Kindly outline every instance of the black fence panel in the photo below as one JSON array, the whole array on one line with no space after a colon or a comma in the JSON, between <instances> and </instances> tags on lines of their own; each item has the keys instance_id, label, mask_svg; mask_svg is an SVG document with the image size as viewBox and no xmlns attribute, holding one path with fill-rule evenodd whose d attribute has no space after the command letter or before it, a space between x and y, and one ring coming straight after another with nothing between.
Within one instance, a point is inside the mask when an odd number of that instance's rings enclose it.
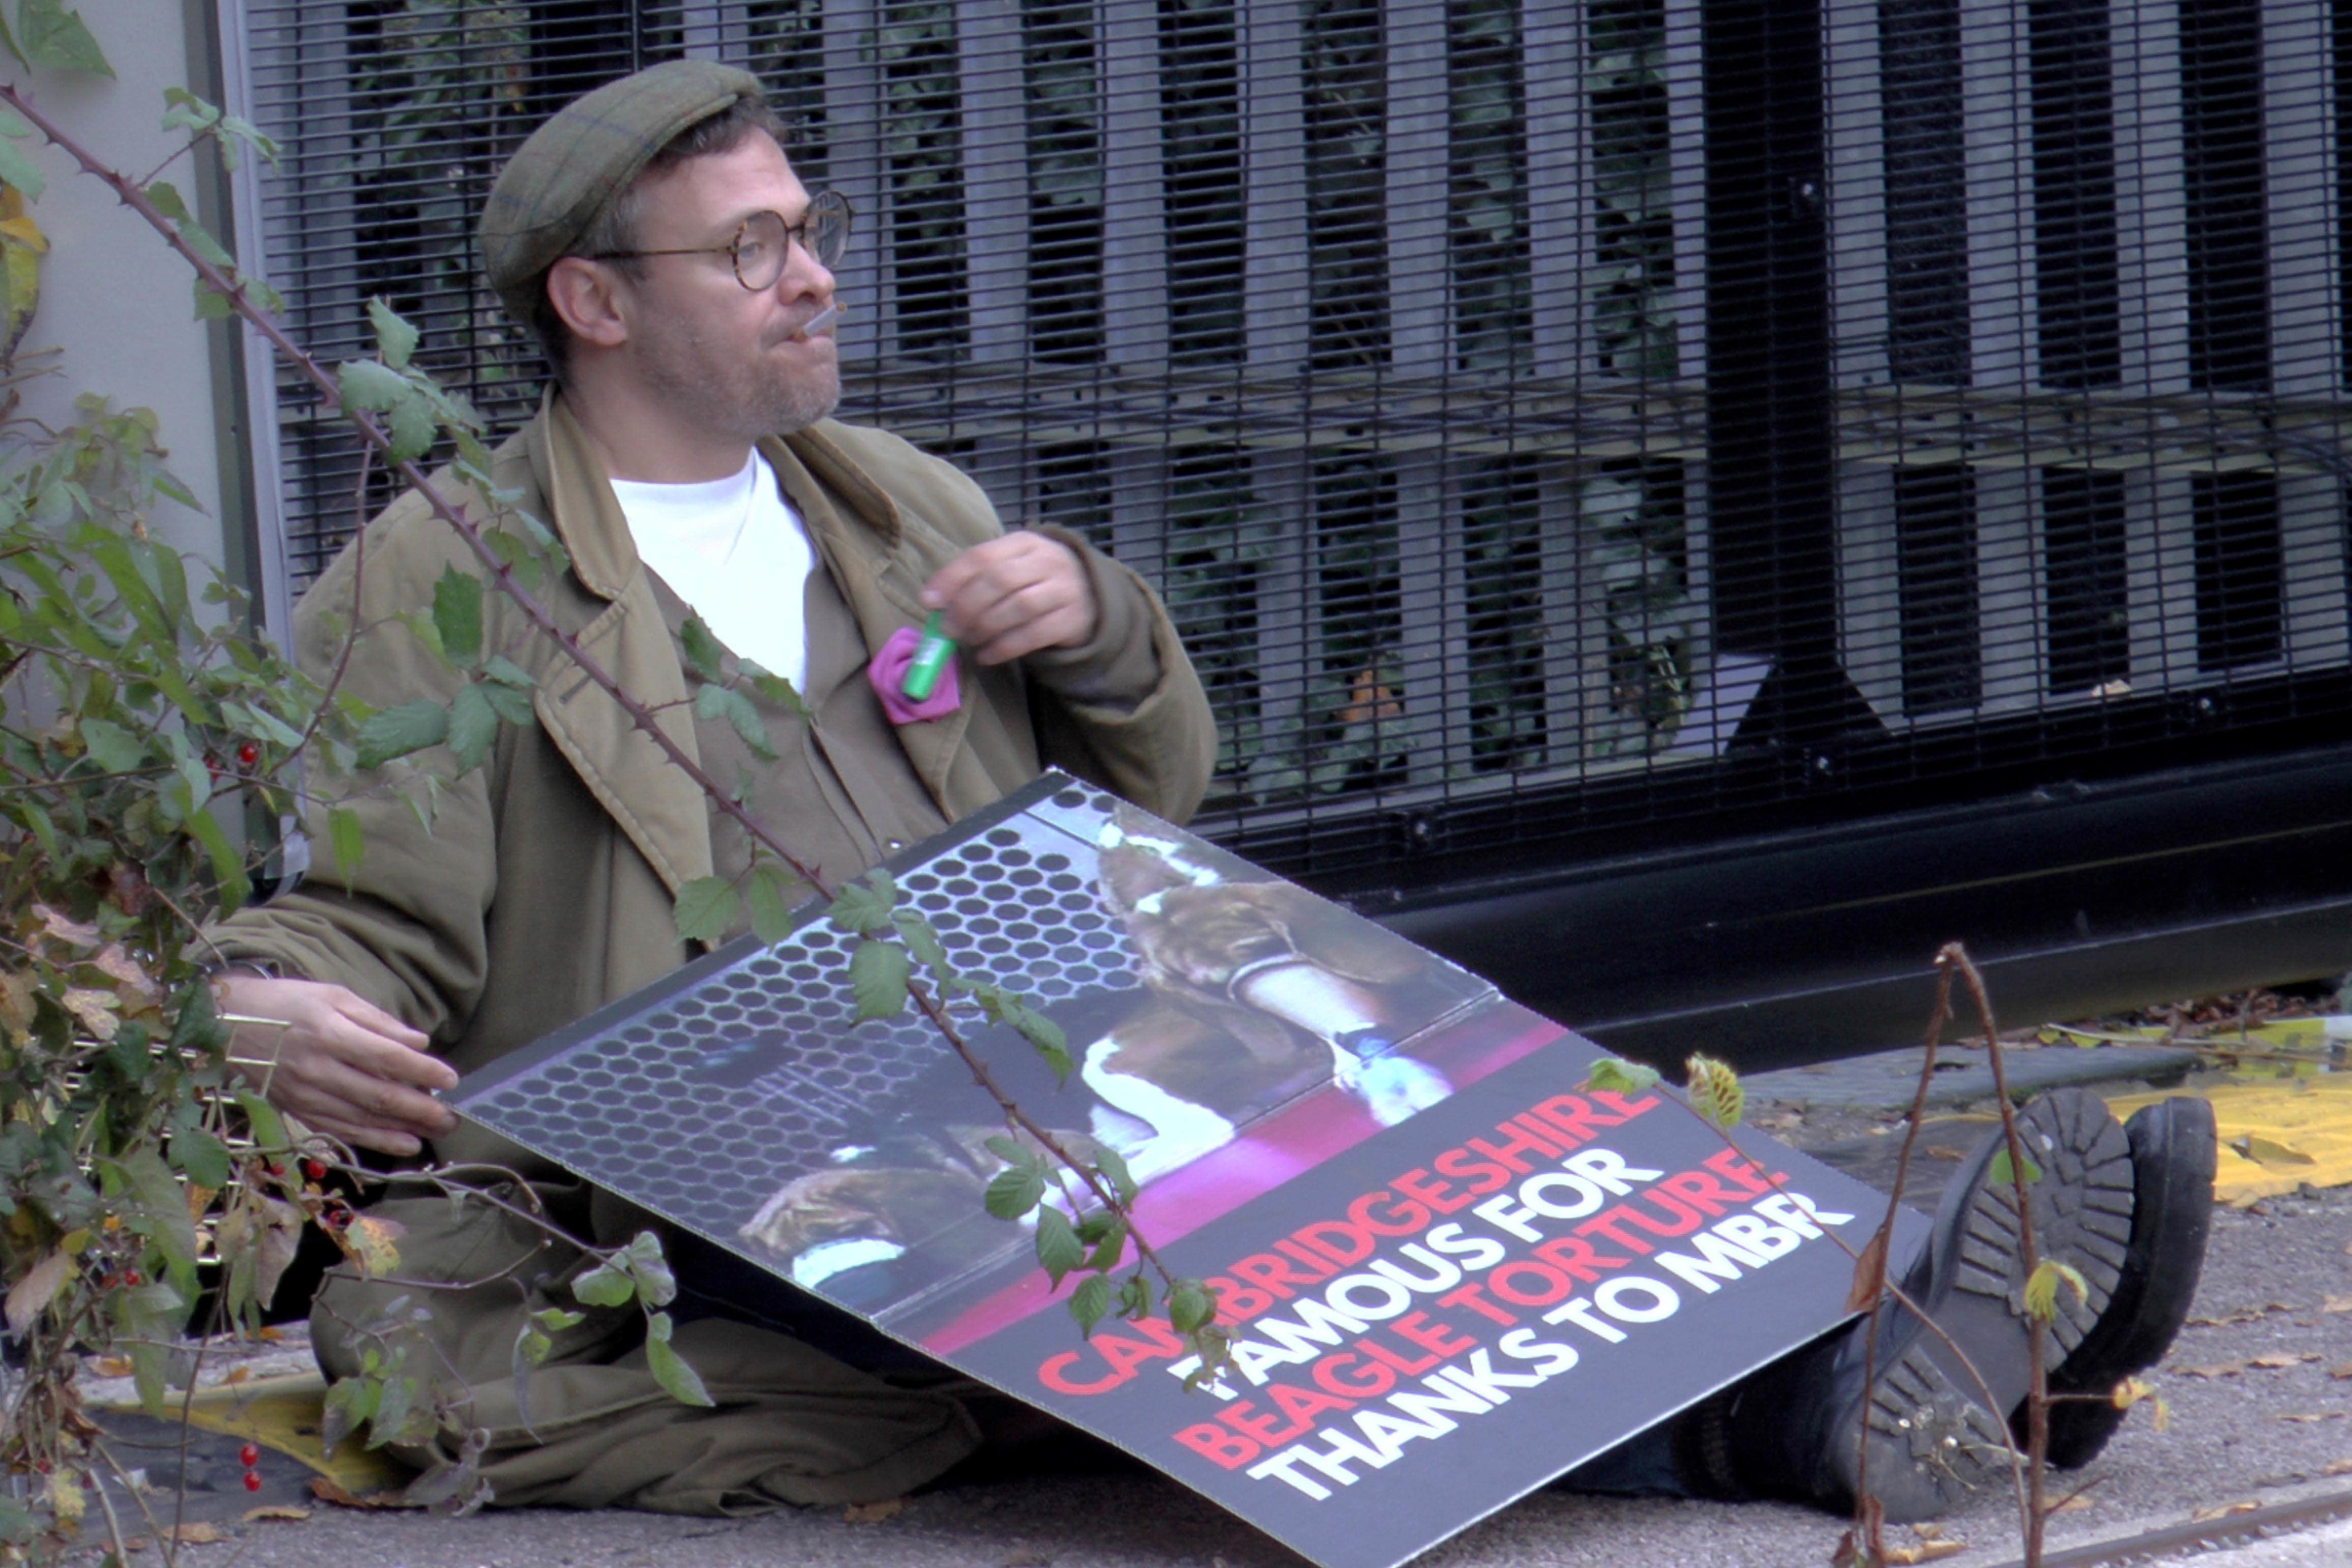
<instances>
[{"instance_id":1,"label":"black fence panel","mask_svg":"<svg viewBox=\"0 0 2352 1568\"><path fill-rule=\"evenodd\" d=\"M2346 510L2351 16L2318 0L1833 0L1815 10L1754 0L247 0L256 118L288 151L267 186L259 256L298 329L329 355L362 352L365 299L380 292L425 329L425 361L502 423L528 412L541 367L478 277L470 225L499 164L547 110L602 78L684 53L747 64L769 83L803 177L851 197L860 236L843 275L845 416L888 426L977 474L1008 519L1066 523L1132 564L1167 597L1216 701L1224 745L1202 828L1256 860L1402 911L1488 877L1736 841L2352 742L2352 572ZM289 571L312 575L382 491L300 384L278 386Z\"/></svg>"}]
</instances>

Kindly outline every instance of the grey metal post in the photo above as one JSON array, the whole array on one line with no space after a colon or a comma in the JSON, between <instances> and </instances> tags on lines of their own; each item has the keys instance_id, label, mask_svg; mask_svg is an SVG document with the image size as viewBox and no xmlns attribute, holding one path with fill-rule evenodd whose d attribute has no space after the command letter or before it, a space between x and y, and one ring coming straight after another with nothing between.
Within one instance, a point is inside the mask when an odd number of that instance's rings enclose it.
<instances>
[{"instance_id":1,"label":"grey metal post","mask_svg":"<svg viewBox=\"0 0 2352 1568\"><path fill-rule=\"evenodd\" d=\"M1386 73L1386 175L1391 365L1397 376L1417 382L1444 378L1452 362L1454 305L1447 242L1449 122L1446 14L1444 0L1390 0L1384 8ZM1465 635L1467 610L1458 487L1443 448L1408 452L1394 457L1401 633L1397 653L1404 714L1383 729L1381 751L1390 755L1401 735L1409 778L1416 786L1441 783L1457 752L1466 762L1467 654Z\"/></svg>"}]
</instances>

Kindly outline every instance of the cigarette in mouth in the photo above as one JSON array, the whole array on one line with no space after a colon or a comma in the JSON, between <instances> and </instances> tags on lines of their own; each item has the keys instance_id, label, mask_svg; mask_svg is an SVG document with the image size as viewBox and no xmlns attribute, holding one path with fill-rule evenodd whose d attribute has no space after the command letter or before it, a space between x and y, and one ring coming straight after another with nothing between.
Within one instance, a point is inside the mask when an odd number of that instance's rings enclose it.
<instances>
[{"instance_id":1,"label":"cigarette in mouth","mask_svg":"<svg viewBox=\"0 0 2352 1568\"><path fill-rule=\"evenodd\" d=\"M806 340L831 326L845 313L845 308L836 302L825 307L799 329L795 336L798 340Z\"/></svg>"}]
</instances>

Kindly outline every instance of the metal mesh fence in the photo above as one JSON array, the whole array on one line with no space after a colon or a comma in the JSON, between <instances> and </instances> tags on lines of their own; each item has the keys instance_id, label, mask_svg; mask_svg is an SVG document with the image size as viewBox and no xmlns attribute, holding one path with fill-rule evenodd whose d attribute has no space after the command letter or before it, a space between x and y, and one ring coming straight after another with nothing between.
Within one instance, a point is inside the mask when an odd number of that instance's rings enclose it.
<instances>
[{"instance_id":1,"label":"metal mesh fence","mask_svg":"<svg viewBox=\"0 0 2352 1568\"><path fill-rule=\"evenodd\" d=\"M380 292L425 329L425 361L503 424L527 413L540 368L477 276L470 223L499 163L540 117L598 80L685 52L746 63L769 83L803 178L851 196L859 246L843 270L845 416L887 426L972 470L1009 519L1065 522L1138 568L1169 600L1218 706L1223 747L1204 827L1264 861L1310 876L1433 849L1704 838L1736 826L1978 795L2070 775L2343 737L2350 717L2345 520L2346 116L2352 17L2314 0L1833 0L1817 11L1749 0L1306 0L1258 6L1203 0L245 0L255 116L289 151L266 187L259 257L301 331L330 356L363 352L363 301ZM354 451L290 379L278 388L290 571L313 574L366 508Z\"/></svg>"}]
</instances>

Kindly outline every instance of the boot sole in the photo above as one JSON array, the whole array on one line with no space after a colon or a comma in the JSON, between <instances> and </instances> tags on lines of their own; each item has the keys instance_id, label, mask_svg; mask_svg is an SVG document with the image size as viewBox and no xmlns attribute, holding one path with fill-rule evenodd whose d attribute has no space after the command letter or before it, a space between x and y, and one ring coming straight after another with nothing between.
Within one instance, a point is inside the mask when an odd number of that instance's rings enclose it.
<instances>
[{"instance_id":1,"label":"boot sole","mask_svg":"<svg viewBox=\"0 0 2352 1568\"><path fill-rule=\"evenodd\" d=\"M2022 1301L2028 1271L2013 1188L1990 1179L1994 1158L2006 1144L1995 1132L1965 1166L1938 1215L1929 1260L1907 1291L1944 1332L1939 1336L1899 1306L1884 1309L1877 1354L1882 1369L1867 1391L1835 1417L1840 1438L1832 1446L1833 1490L1851 1500L1863 1481L1895 1523L1936 1517L1963 1505L1973 1491L2008 1480L2011 1452L2008 1416L2031 1389L2031 1329ZM2063 1282L2044 1357L2054 1366L2091 1332L2119 1282L2132 1234L2134 1187L2129 1141L2098 1099L2082 1091L2062 1091L2038 1099L2017 1114L2021 1142L2041 1175L2026 1189L2037 1256L2073 1266L2088 1288L2080 1299Z\"/></svg>"},{"instance_id":2,"label":"boot sole","mask_svg":"<svg viewBox=\"0 0 2352 1568\"><path fill-rule=\"evenodd\" d=\"M2106 1313L2049 1378L2053 1394L2101 1395L2161 1359L2186 1320L2199 1284L2212 1212L2212 1185L2218 1144L2211 1104L2202 1099L2179 1097L2142 1108L2126 1125L2135 1169L2135 1207L2128 1260ZM2053 1405L2049 1412L2047 1458L2056 1467L2074 1469L2096 1458L2126 1414L2110 1403L2068 1402ZM2012 1432L2023 1442L2022 1411L2012 1416Z\"/></svg>"}]
</instances>

